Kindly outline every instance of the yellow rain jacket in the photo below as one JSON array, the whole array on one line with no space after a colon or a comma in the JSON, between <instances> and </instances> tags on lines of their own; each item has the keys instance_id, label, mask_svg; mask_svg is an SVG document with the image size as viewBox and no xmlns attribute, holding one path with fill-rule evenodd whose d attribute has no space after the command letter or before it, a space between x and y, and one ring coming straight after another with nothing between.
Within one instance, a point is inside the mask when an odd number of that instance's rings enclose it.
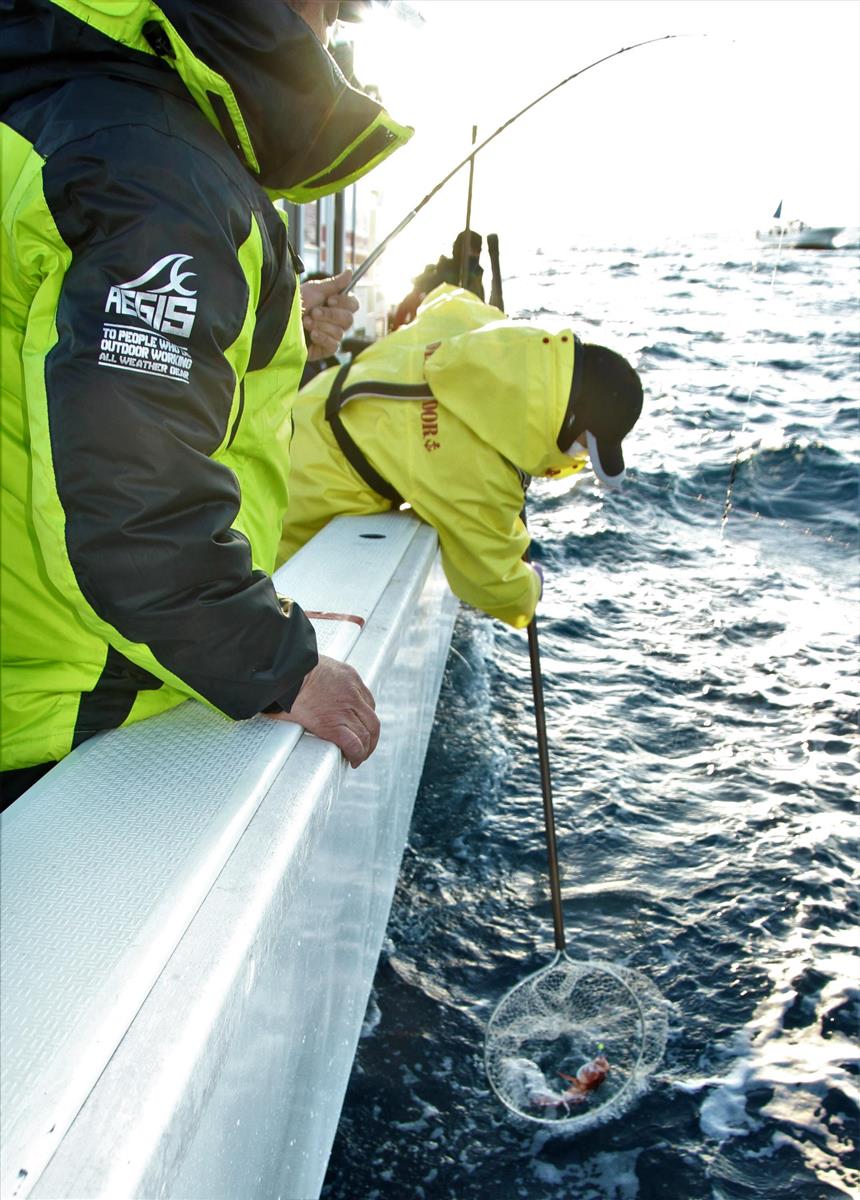
<instances>
[{"instance_id":1,"label":"yellow rain jacket","mask_svg":"<svg viewBox=\"0 0 860 1200\"><path fill-rule=\"evenodd\" d=\"M335 367L317 376L300 394L293 411L295 429L291 452L290 496L280 549L280 562L288 558L336 515L376 513L397 504L368 485L346 458L325 415L326 402L337 380L344 403L339 413L345 429L375 472L438 532L444 569L452 590L462 600L515 627L524 627L533 616L541 589L537 575L522 559L530 538L521 519L526 476L560 476L579 471L587 459L567 457L555 444L569 400L576 338L570 329L555 333L502 318L500 312L467 292L444 284L433 291L420 308L415 321L367 348L346 372Z\"/></svg>"}]
</instances>

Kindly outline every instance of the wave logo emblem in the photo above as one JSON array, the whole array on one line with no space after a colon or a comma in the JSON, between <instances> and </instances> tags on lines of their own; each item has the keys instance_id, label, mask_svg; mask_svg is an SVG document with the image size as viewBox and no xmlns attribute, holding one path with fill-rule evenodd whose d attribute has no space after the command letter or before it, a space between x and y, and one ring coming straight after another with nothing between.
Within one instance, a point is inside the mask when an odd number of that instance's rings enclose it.
<instances>
[{"instance_id":1,"label":"wave logo emblem","mask_svg":"<svg viewBox=\"0 0 860 1200\"><path fill-rule=\"evenodd\" d=\"M158 332L186 338L190 337L197 309L196 290L185 286L185 281L195 277L195 272L182 269L192 256L173 252L161 258L142 274L136 278L109 288L105 309L106 314L112 312L125 316L137 318Z\"/></svg>"}]
</instances>

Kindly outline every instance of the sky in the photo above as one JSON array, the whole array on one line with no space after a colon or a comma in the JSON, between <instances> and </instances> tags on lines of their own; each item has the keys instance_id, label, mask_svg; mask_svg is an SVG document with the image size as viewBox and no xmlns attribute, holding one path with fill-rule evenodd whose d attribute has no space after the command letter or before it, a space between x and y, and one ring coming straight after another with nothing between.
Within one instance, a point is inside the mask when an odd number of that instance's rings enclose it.
<instances>
[{"instance_id":1,"label":"sky","mask_svg":"<svg viewBox=\"0 0 860 1200\"><path fill-rule=\"evenodd\" d=\"M475 123L479 141L545 90L596 59L646 38L676 37L621 54L565 85L503 133L475 158L471 227L547 252L597 238L621 243L659 242L702 231L748 236L767 226L780 199L784 218L798 217L810 224L860 225L860 0L414 0L406 6L396 0L356 28L356 73L362 82L376 84L392 117L417 129L412 141L373 173L365 185L381 191L379 236L393 228L467 152ZM468 169L463 169L411 224L398 245L415 270L444 251L465 221Z\"/></svg>"}]
</instances>

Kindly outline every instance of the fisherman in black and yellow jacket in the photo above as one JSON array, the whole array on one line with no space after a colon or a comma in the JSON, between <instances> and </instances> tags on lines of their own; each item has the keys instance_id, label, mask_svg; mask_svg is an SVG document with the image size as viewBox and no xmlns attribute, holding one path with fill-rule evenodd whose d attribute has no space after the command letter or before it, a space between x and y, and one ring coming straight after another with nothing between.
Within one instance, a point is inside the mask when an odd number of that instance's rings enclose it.
<instances>
[{"instance_id":1,"label":"fisherman in black and yellow jacket","mask_svg":"<svg viewBox=\"0 0 860 1200\"><path fill-rule=\"evenodd\" d=\"M640 416L643 390L637 373L624 358L606 347L582 343L569 328L552 333L525 322L512 321L467 291L443 285L428 296L414 320L362 352L351 365L327 370L302 389L295 405L289 504L278 557L288 559L335 515L380 512L406 503L438 532L444 571L457 597L517 628L528 625L542 590L539 576L522 558L530 540L521 518L527 477L563 477L581 469L588 460L604 486L618 486L625 473L621 442Z\"/></svg>"},{"instance_id":2,"label":"fisherman in black and yellow jacket","mask_svg":"<svg viewBox=\"0 0 860 1200\"><path fill-rule=\"evenodd\" d=\"M2 155L2 759L5 798L97 731L141 720L195 696L237 720L267 711L319 732L331 716L342 731L332 736L354 766L371 752L379 732L371 697L354 671L317 655L313 629L298 606L281 603L271 582L289 471L289 410L306 357L299 290L283 218L271 197L306 202L338 190L356 180L410 136L376 102L348 85L318 37L339 8L329 0L195 0L9 0L0 13L0 151Z\"/></svg>"}]
</instances>

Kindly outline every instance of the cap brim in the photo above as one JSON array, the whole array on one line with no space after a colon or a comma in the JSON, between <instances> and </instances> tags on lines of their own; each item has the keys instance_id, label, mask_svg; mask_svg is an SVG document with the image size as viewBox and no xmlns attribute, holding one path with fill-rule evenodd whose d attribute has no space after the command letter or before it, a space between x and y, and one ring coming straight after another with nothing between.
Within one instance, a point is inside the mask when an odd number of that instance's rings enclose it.
<instances>
[{"instance_id":1,"label":"cap brim","mask_svg":"<svg viewBox=\"0 0 860 1200\"><path fill-rule=\"evenodd\" d=\"M608 443L604 441L599 442L591 432L587 430L586 437L589 456L594 472L603 484L611 489L620 487L624 479L626 471L620 443Z\"/></svg>"}]
</instances>

